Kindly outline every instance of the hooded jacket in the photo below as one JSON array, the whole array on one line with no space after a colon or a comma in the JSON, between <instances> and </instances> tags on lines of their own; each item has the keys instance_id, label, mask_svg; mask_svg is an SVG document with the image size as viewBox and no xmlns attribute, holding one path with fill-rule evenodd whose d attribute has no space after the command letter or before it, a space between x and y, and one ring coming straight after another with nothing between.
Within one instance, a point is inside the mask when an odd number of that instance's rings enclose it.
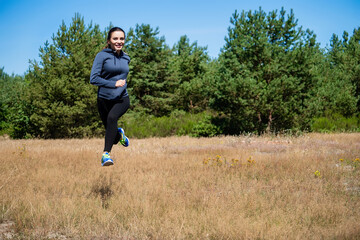
<instances>
[{"instance_id":1,"label":"hooded jacket","mask_svg":"<svg viewBox=\"0 0 360 240\"><path fill-rule=\"evenodd\" d=\"M97 54L94 60L91 72L90 79L90 83L99 87L98 90L98 97L103 98L109 100L119 100L124 97L129 96L126 89L127 83L122 87L115 87L115 82L121 79L126 80L129 72L129 68L130 58L127 54L121 51L119 56L114 50L107 48Z\"/></svg>"}]
</instances>

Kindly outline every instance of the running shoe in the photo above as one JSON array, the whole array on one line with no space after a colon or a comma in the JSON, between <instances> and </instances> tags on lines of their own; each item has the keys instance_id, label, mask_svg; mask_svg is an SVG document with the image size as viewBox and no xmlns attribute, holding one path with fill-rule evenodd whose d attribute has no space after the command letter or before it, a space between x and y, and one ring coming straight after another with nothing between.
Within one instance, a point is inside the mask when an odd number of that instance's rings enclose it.
<instances>
[{"instance_id":1,"label":"running shoe","mask_svg":"<svg viewBox=\"0 0 360 240\"><path fill-rule=\"evenodd\" d=\"M123 146L128 147L129 145L129 140L126 136L124 130L122 128L118 128L118 131L121 137L119 141Z\"/></svg>"},{"instance_id":2,"label":"running shoe","mask_svg":"<svg viewBox=\"0 0 360 240\"><path fill-rule=\"evenodd\" d=\"M103 153L101 161L102 166L109 166L114 164L113 161L110 156L109 153L105 152L107 153Z\"/></svg>"}]
</instances>

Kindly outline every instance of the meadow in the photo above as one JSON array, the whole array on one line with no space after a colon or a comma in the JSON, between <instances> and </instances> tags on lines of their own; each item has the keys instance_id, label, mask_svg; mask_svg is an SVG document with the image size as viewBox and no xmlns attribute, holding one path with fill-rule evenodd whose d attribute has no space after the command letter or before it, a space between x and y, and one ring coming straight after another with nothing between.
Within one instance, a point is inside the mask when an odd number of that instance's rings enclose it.
<instances>
[{"instance_id":1,"label":"meadow","mask_svg":"<svg viewBox=\"0 0 360 240\"><path fill-rule=\"evenodd\" d=\"M178 137L131 139L130 147L114 146L112 154L115 164L109 167L101 167L100 161L103 139L31 140L0 139L0 239L212 239L360 239L360 133L319 134L313 133L299 136L234 136L202 138Z\"/></svg>"}]
</instances>

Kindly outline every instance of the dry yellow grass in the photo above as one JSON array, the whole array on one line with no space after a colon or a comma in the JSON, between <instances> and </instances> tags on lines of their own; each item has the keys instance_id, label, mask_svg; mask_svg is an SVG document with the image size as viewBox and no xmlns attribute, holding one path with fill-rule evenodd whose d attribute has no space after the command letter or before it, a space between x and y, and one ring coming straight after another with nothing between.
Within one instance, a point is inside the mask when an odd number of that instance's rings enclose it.
<instances>
[{"instance_id":1,"label":"dry yellow grass","mask_svg":"<svg viewBox=\"0 0 360 240\"><path fill-rule=\"evenodd\" d=\"M7 229L0 232L0 238L25 239L360 239L360 134L309 134L299 137L252 137L248 136L204 138L175 137L132 140L129 148L114 146L112 154L116 165L109 167L100 167L100 157L103 144L103 139L71 140L0 140L1 163L0 168L0 221Z\"/></svg>"}]
</instances>

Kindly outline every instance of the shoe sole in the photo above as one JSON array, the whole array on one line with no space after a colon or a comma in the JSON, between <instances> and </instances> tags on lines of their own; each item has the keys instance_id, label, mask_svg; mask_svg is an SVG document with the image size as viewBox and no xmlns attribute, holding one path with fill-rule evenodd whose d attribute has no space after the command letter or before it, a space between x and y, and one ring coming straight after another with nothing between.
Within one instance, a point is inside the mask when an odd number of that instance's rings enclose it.
<instances>
[{"instance_id":1,"label":"shoe sole","mask_svg":"<svg viewBox=\"0 0 360 240\"><path fill-rule=\"evenodd\" d=\"M109 161L104 162L102 166L110 166L114 164L113 162L109 160Z\"/></svg>"}]
</instances>

